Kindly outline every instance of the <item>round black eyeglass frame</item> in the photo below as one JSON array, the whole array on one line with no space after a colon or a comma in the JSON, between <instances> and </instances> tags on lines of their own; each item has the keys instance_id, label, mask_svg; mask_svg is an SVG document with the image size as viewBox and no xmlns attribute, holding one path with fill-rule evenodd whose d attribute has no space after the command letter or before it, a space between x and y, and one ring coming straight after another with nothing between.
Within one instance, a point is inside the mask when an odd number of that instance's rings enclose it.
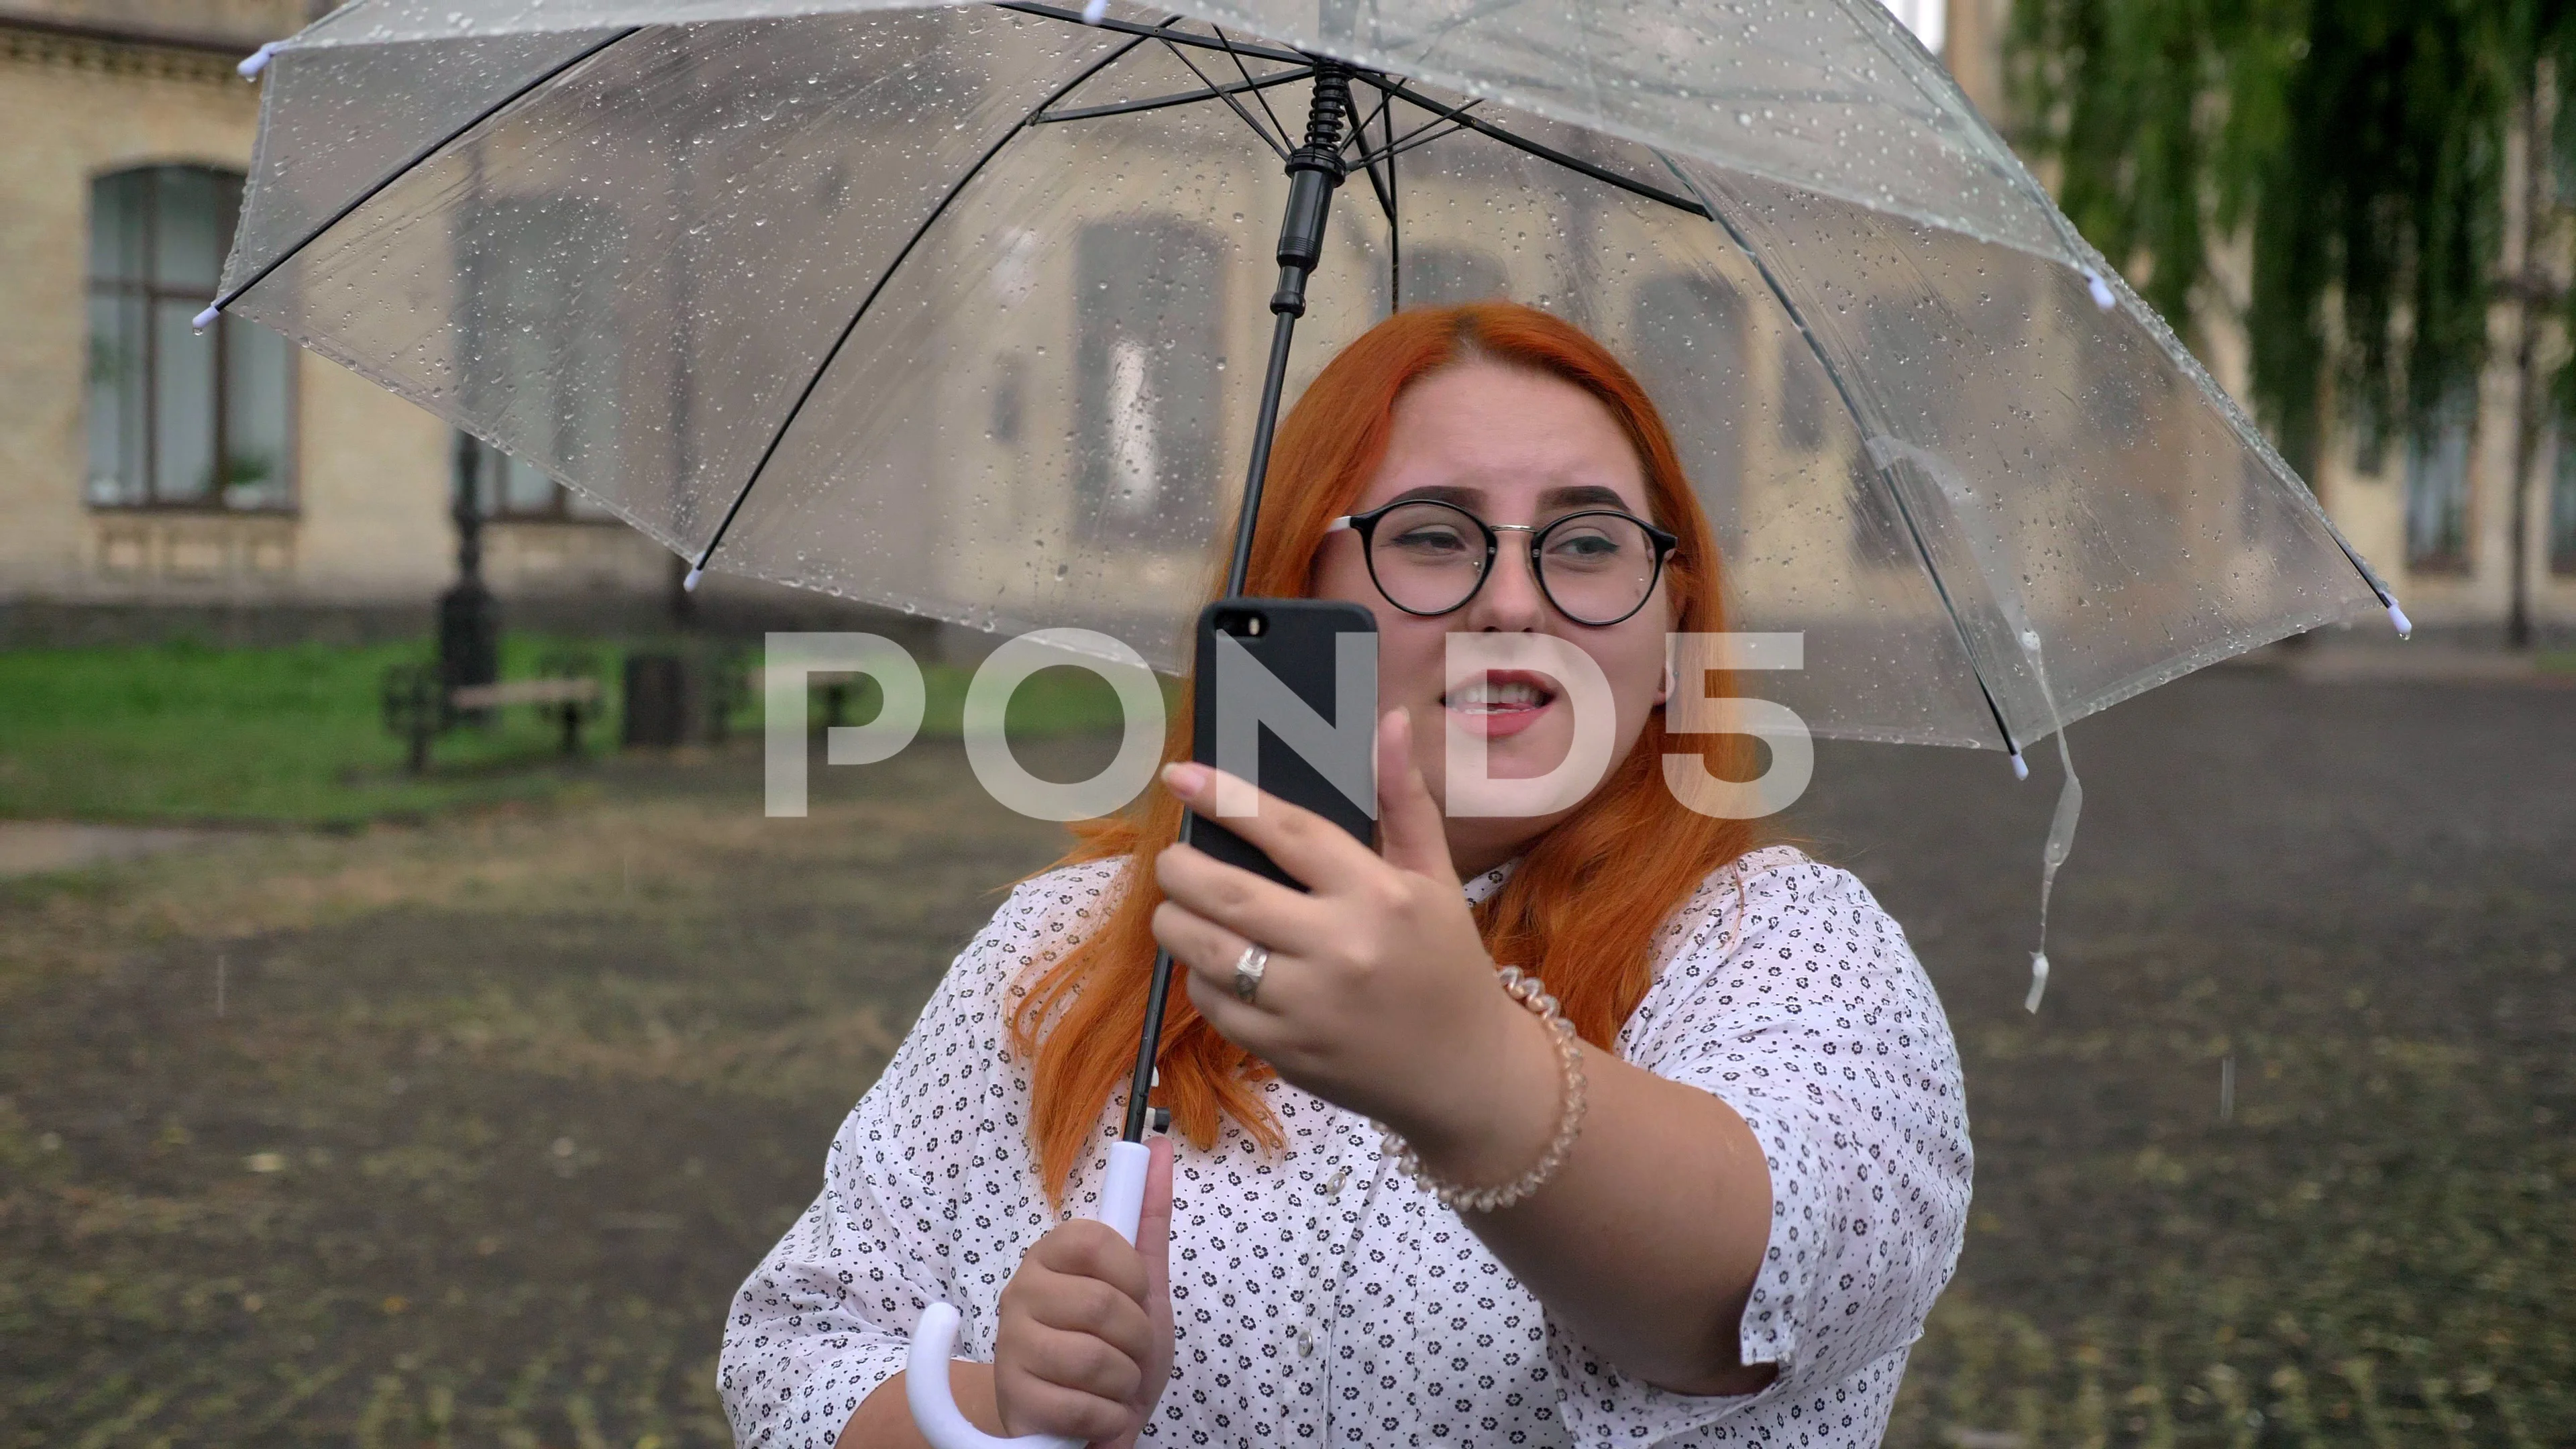
<instances>
[{"instance_id":1,"label":"round black eyeglass frame","mask_svg":"<svg viewBox=\"0 0 2576 1449\"><path fill-rule=\"evenodd\" d=\"M1414 617L1441 617L1468 606L1491 576L1498 557L1501 532L1520 532L1529 534L1531 574L1550 606L1570 621L1586 627L1607 628L1626 621L1651 599L1667 560L1680 544L1679 537L1619 509L1588 509L1559 516L1542 525L1492 525L1459 505L1437 499L1402 498L1370 512L1339 517L1328 526L1327 533L1346 529L1358 535L1373 584L1392 606ZM1441 610L1418 610L1394 599L1377 576L1372 537L1377 523L1394 510L1428 503L1451 510L1471 522L1482 532L1486 552L1474 584L1457 603ZM1562 525L1588 517L1615 517L1636 525L1645 532L1655 547L1653 568L1636 604L1625 613L1609 620L1588 620L1567 610L1550 591L1540 553L1546 536Z\"/></svg>"}]
</instances>

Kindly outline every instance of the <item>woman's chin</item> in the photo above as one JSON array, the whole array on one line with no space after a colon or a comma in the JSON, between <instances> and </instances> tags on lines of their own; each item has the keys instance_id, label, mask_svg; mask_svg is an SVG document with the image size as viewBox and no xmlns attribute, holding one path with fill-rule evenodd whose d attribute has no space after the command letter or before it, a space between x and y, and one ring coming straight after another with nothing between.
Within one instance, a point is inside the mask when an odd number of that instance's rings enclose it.
<instances>
[{"instance_id":1,"label":"woman's chin","mask_svg":"<svg viewBox=\"0 0 2576 1449\"><path fill-rule=\"evenodd\" d=\"M1484 748L1484 779L1498 784L1539 779L1550 774L1567 758L1572 742L1562 719L1547 719L1562 712L1552 709L1526 712L1529 716L1502 730L1480 731L1462 727L1459 734L1471 738L1481 734ZM1451 721L1492 720L1498 716L1463 715L1451 711Z\"/></svg>"}]
</instances>

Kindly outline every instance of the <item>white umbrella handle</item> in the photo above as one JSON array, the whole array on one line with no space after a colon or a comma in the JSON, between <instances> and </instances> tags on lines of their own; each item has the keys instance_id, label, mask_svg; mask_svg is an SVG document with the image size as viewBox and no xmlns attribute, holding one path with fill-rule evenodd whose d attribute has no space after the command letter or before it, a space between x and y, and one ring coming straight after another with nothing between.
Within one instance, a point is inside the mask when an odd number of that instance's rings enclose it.
<instances>
[{"instance_id":1,"label":"white umbrella handle","mask_svg":"<svg viewBox=\"0 0 2576 1449\"><path fill-rule=\"evenodd\" d=\"M944 1302L931 1304L921 1316L913 1336L905 1373L907 1397L916 1425L934 1449L1080 1449L1086 1441L1051 1435L1030 1435L1006 1439L982 1433L955 1406L948 1368L962 1319L959 1310ZM1098 1218L1133 1244L1138 1229L1151 1150L1142 1143L1121 1141L1111 1146Z\"/></svg>"}]
</instances>

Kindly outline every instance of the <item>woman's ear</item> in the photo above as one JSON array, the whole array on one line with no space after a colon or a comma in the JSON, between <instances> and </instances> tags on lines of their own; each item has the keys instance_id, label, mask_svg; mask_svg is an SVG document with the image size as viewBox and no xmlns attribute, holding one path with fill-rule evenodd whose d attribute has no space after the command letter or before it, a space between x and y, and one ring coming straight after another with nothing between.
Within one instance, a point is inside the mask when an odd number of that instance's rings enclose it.
<instances>
[{"instance_id":1,"label":"woman's ear","mask_svg":"<svg viewBox=\"0 0 2576 1449\"><path fill-rule=\"evenodd\" d=\"M1677 684L1677 678L1673 655L1674 645L1674 635L1668 631L1666 635L1665 657L1661 682L1652 703L1659 708L1666 706Z\"/></svg>"}]
</instances>

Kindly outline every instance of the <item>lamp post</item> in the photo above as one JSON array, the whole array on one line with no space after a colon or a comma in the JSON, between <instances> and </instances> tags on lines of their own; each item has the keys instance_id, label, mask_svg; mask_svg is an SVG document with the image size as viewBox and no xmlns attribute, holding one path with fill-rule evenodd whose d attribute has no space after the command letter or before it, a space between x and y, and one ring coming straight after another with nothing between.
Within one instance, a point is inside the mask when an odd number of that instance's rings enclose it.
<instances>
[{"instance_id":1,"label":"lamp post","mask_svg":"<svg viewBox=\"0 0 2576 1449\"><path fill-rule=\"evenodd\" d=\"M498 676L498 622L494 599L481 577L483 511L481 496L482 450L472 436L461 431L456 434L452 515L457 531L458 580L440 596L438 615L438 670L442 717L453 718L444 702L457 688L495 683Z\"/></svg>"},{"instance_id":2,"label":"lamp post","mask_svg":"<svg viewBox=\"0 0 2576 1449\"><path fill-rule=\"evenodd\" d=\"M455 433L451 513L457 532L458 581L440 597L438 635L439 716L443 726L460 717L447 703L456 689L498 682L498 626L494 601L482 578L483 474L485 451L475 437L461 430ZM483 208L483 147L478 142L468 150L467 202L460 215L463 285L456 301L460 353L468 359L478 355L484 330L486 247L478 229L489 224ZM471 715L479 721L489 715L479 710Z\"/></svg>"}]
</instances>

